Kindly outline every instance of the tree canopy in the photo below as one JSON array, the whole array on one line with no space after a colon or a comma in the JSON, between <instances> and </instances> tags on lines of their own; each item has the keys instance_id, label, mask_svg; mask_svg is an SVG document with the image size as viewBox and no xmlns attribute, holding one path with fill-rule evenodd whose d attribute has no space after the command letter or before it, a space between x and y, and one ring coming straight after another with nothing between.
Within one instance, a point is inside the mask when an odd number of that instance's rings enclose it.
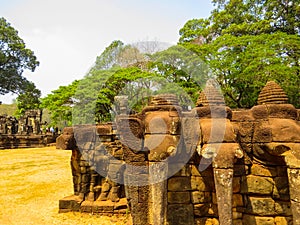
<instances>
[{"instance_id":1,"label":"tree canopy","mask_svg":"<svg viewBox=\"0 0 300 225\"><path fill-rule=\"evenodd\" d=\"M27 48L23 40L18 36L18 32L2 17L0 20L0 95L2 95L10 92L18 94L26 91L30 83L22 74L25 69L29 70L34 71L39 64L35 55L34 56L34 52Z\"/></svg>"},{"instance_id":2,"label":"tree canopy","mask_svg":"<svg viewBox=\"0 0 300 225\"><path fill-rule=\"evenodd\" d=\"M52 91L52 93L41 99L41 108L48 109L50 113L51 125L62 127L66 126L70 126L72 125L71 120L72 122L72 108L74 104L74 100L73 97L76 92L78 84L78 80L74 80L70 85L65 86L61 86L56 90Z\"/></svg>"},{"instance_id":3,"label":"tree canopy","mask_svg":"<svg viewBox=\"0 0 300 225\"><path fill-rule=\"evenodd\" d=\"M208 72L205 65L195 53L187 50L181 46L174 46L159 52L143 53L135 46L123 44L121 41L113 41L97 58L95 64L85 76L74 85L72 84L65 87L61 87L43 99L43 106L48 108L52 113L53 121L58 122L59 118L64 118L70 124L80 124L111 121L115 116L114 106L115 96L120 95L124 95L128 96L128 105L131 112L139 112L148 102L150 96L161 93L173 93L177 95L183 108L186 109L194 103L198 96L198 92L205 82ZM71 98L71 104L66 104L66 100L68 103Z\"/></svg>"},{"instance_id":4,"label":"tree canopy","mask_svg":"<svg viewBox=\"0 0 300 225\"><path fill-rule=\"evenodd\" d=\"M206 19L195 19L188 21L180 31L180 38L179 43L198 54L209 66L215 76L223 91L225 99L228 105L232 107L252 107L256 102L259 92L268 80L274 80L280 83L289 96L290 102L296 106L300 106L300 97L299 93L300 85L300 70L299 66L300 52L300 6L298 0L283 1L269 0L271 1L259 0L212 0L216 7L211 13L210 17Z\"/></svg>"},{"instance_id":5,"label":"tree canopy","mask_svg":"<svg viewBox=\"0 0 300 225\"><path fill-rule=\"evenodd\" d=\"M23 93L19 94L16 100L17 100L17 113L16 111L17 116L19 116L24 115L25 111L31 109L40 109L40 103L41 91L38 89L36 87L33 82L28 82L26 86L25 85L25 90Z\"/></svg>"}]
</instances>

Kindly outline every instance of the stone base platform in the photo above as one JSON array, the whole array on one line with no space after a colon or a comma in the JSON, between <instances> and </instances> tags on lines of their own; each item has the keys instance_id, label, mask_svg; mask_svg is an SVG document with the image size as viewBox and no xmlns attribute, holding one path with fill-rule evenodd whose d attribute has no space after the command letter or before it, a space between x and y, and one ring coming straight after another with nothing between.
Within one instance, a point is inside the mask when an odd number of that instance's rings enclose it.
<instances>
[{"instance_id":1,"label":"stone base platform","mask_svg":"<svg viewBox=\"0 0 300 225\"><path fill-rule=\"evenodd\" d=\"M0 149L4 149L25 148L37 148L44 147L50 144L51 143L55 143L57 135L49 135L45 134L41 135L42 134L30 135L22 135L16 134L12 135L8 134L0 134Z\"/></svg>"},{"instance_id":2,"label":"stone base platform","mask_svg":"<svg viewBox=\"0 0 300 225\"><path fill-rule=\"evenodd\" d=\"M124 214L129 213L129 211L126 198L121 198L119 202L112 202L111 200L103 201L86 201L80 202L80 201L76 195L72 195L74 196L69 196L59 200L59 212L62 213L66 212L79 211L85 213L89 213L98 214L106 216L110 216L120 214Z\"/></svg>"}]
</instances>

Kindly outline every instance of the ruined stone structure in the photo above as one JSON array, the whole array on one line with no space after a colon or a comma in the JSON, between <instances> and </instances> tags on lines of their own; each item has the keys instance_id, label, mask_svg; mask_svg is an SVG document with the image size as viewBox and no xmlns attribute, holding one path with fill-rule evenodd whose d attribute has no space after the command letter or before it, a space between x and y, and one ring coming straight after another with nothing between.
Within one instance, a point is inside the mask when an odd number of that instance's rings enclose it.
<instances>
[{"instance_id":1,"label":"ruined stone structure","mask_svg":"<svg viewBox=\"0 0 300 225\"><path fill-rule=\"evenodd\" d=\"M42 133L41 129L42 119L42 110L27 110L23 116L17 120L15 117L11 116L4 115L0 115L0 149L20 148L33 147L43 147L50 143L55 142L57 135L49 133Z\"/></svg>"},{"instance_id":2,"label":"ruined stone structure","mask_svg":"<svg viewBox=\"0 0 300 225\"><path fill-rule=\"evenodd\" d=\"M174 95L163 95L153 96L151 103L138 115L127 115L128 110L122 105L115 123L108 124L79 126L65 129L63 134L57 138L57 148L72 150L71 162L74 187L74 194L59 201L60 212L71 211L91 212L106 215L130 212L135 225L151 224L156 225L166 224L173 225L233 225L275 225L300 224L300 110L287 103L287 96L276 82L268 82L258 97L258 105L249 110L232 110L224 105L221 95L212 85L208 85L200 95L195 108L188 112L183 112Z\"/></svg>"}]
</instances>

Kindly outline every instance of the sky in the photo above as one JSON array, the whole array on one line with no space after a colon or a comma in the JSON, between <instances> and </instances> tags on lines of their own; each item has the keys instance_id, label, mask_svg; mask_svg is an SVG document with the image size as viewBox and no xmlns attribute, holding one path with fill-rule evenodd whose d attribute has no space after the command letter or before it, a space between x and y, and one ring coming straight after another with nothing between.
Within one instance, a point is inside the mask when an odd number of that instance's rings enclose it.
<instances>
[{"instance_id":1,"label":"sky","mask_svg":"<svg viewBox=\"0 0 300 225\"><path fill-rule=\"evenodd\" d=\"M179 38L179 31L188 20L196 18L207 18L212 10L211 0L83 0L0 0L0 17L4 17L19 33L20 37L24 40L26 47L32 50L40 63L34 72L26 71L23 74L27 79L35 83L36 87L42 91L42 98L60 86L68 85L76 79L82 79L93 65L96 59L113 40L120 40L126 44L142 41L155 41L168 43L172 45L176 44ZM10 94L0 97L0 101L9 105L16 96Z\"/></svg>"}]
</instances>

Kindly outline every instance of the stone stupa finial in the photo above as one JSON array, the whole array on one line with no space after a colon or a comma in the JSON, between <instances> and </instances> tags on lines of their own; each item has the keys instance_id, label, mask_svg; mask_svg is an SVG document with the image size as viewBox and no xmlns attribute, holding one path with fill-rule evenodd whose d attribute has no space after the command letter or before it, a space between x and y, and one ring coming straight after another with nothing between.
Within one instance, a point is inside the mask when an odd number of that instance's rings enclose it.
<instances>
[{"instance_id":1,"label":"stone stupa finial","mask_svg":"<svg viewBox=\"0 0 300 225\"><path fill-rule=\"evenodd\" d=\"M287 104L288 102L288 98L286 94L282 88L274 81L268 81L264 88L261 91L258 98L258 103L259 105L268 104Z\"/></svg>"},{"instance_id":2,"label":"stone stupa finial","mask_svg":"<svg viewBox=\"0 0 300 225\"><path fill-rule=\"evenodd\" d=\"M217 85L215 81L211 79L209 79L206 83L206 85L203 91L201 91L198 99L196 103L196 107L208 106L225 105L224 99L219 89L216 87Z\"/></svg>"}]
</instances>

